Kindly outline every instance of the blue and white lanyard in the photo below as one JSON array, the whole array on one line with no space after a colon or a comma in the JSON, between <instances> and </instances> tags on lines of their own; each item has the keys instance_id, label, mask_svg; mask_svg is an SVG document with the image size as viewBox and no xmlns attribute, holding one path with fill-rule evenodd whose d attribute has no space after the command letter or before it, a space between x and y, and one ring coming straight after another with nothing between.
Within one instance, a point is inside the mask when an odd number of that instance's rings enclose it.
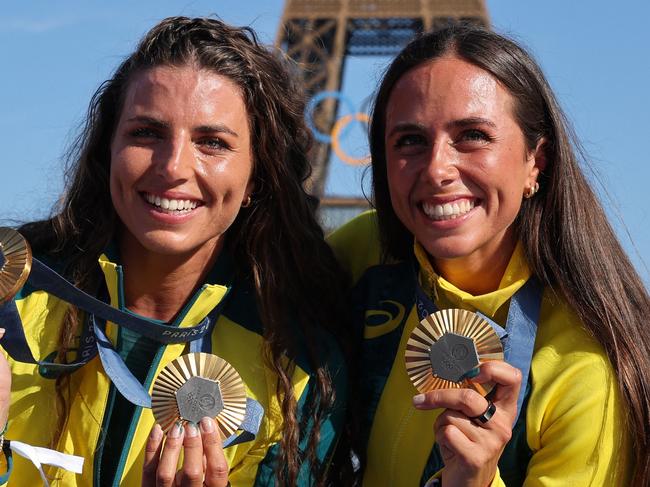
<instances>
[{"instance_id":1,"label":"blue and white lanyard","mask_svg":"<svg viewBox=\"0 0 650 487\"><path fill-rule=\"evenodd\" d=\"M119 392L135 406L151 408L151 398L147 390L133 375L115 349L98 322L110 321L164 345L190 342L190 351L210 351L211 345L210 335L226 301L229 290L216 307L196 326L184 328L163 324L116 309L79 289L60 275L34 257L30 274L27 282L32 288L45 291L79 308L88 313L88 318L83 329L76 358L72 363L64 364L55 363L47 359L40 361L35 359L28 345L20 317L13 298L0 306L0 323L5 329L5 333L0 343L10 356L18 362L37 364L43 370L52 375L73 372L90 361L98 354L106 373ZM224 442L224 447L251 440L257 433L263 414L263 408L254 400L247 398L247 406L245 418L240 428L244 432L232 436Z\"/></svg>"}]
</instances>

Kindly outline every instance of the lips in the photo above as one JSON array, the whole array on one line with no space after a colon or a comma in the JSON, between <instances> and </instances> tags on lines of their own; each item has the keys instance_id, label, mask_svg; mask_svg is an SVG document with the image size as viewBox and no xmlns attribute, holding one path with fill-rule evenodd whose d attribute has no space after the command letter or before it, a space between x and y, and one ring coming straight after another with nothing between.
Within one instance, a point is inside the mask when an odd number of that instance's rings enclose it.
<instances>
[{"instance_id":1,"label":"lips","mask_svg":"<svg viewBox=\"0 0 650 487\"><path fill-rule=\"evenodd\" d=\"M477 200L468 198L460 198L455 200L443 203L422 202L421 207L426 216L430 219L436 221L441 221L455 219L464 215L472 210L476 206Z\"/></svg>"}]
</instances>

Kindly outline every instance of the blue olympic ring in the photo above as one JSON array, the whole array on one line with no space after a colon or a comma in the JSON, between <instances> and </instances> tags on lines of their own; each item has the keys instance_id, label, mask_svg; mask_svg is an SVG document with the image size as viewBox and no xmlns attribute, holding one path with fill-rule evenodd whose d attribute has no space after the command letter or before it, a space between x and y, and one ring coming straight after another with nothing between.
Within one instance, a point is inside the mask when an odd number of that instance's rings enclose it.
<instances>
[{"instance_id":1,"label":"blue olympic ring","mask_svg":"<svg viewBox=\"0 0 650 487\"><path fill-rule=\"evenodd\" d=\"M315 125L313 115L317 105L322 101L329 98L333 98L343 103L350 113L355 113L356 111L354 103L340 91L321 91L312 97L305 108L305 117L307 125L311 130L316 140L321 143L330 144L332 141L332 135L321 132ZM348 124L343 130L341 134L342 135L346 134L353 124Z\"/></svg>"}]
</instances>

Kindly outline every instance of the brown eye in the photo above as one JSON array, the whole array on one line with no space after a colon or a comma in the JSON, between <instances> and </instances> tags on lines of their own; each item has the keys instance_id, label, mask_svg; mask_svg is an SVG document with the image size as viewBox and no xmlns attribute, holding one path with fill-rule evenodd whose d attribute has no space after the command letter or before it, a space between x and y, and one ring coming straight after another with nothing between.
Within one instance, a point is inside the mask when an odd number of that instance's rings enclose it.
<instances>
[{"instance_id":1,"label":"brown eye","mask_svg":"<svg viewBox=\"0 0 650 487\"><path fill-rule=\"evenodd\" d=\"M475 129L464 131L461 135L460 141L479 141L488 142L492 140L492 139L488 134L481 130Z\"/></svg>"},{"instance_id":2,"label":"brown eye","mask_svg":"<svg viewBox=\"0 0 650 487\"><path fill-rule=\"evenodd\" d=\"M420 148L426 146L427 142L426 138L424 136L417 134L404 134L399 137L394 143L394 149L401 149L414 148L412 149Z\"/></svg>"},{"instance_id":3,"label":"brown eye","mask_svg":"<svg viewBox=\"0 0 650 487\"><path fill-rule=\"evenodd\" d=\"M161 134L154 129L147 127L140 127L132 130L129 133L130 136L137 139L144 139L161 138Z\"/></svg>"},{"instance_id":4,"label":"brown eye","mask_svg":"<svg viewBox=\"0 0 650 487\"><path fill-rule=\"evenodd\" d=\"M223 139L216 137L208 137L200 139L196 142L199 145L208 149L217 151L220 150L226 150L230 149L230 145L226 143Z\"/></svg>"}]
</instances>

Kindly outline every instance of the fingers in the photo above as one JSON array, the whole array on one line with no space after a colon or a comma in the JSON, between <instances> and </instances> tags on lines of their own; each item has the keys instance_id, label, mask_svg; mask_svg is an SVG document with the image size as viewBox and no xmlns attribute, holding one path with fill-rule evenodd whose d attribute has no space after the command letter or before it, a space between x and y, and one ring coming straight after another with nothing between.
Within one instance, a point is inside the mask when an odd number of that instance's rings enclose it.
<instances>
[{"instance_id":1,"label":"fingers","mask_svg":"<svg viewBox=\"0 0 650 487\"><path fill-rule=\"evenodd\" d=\"M521 384L521 372L507 363L498 361L490 361L482 364L478 375L470 379L471 382L480 383L492 382L496 384L495 390L492 397L492 401L497 407L497 411L506 414L514 419L518 394ZM475 390L465 388L463 389L441 389L417 395L413 399L413 404L418 409L425 409L446 408L459 411L471 418L482 414L488 406L488 401Z\"/></svg>"},{"instance_id":2,"label":"fingers","mask_svg":"<svg viewBox=\"0 0 650 487\"><path fill-rule=\"evenodd\" d=\"M163 442L163 431L159 424L155 424L151 431L145 447L144 464L143 470L142 485L144 487L155 487L156 483L156 472L158 467L161 449Z\"/></svg>"},{"instance_id":3,"label":"fingers","mask_svg":"<svg viewBox=\"0 0 650 487\"><path fill-rule=\"evenodd\" d=\"M187 423L184 428L181 423L175 424L168 433L163 447L163 432L159 425L155 425L146 444L142 483L142 487L169 487L177 485L185 487L227 487L229 468L221 444L222 440L215 421L210 418L203 418L199 426L192 423ZM183 463L179 471L177 469L181 448L183 452Z\"/></svg>"},{"instance_id":4,"label":"fingers","mask_svg":"<svg viewBox=\"0 0 650 487\"><path fill-rule=\"evenodd\" d=\"M477 392L471 389L440 389L415 396L413 399L414 406L418 409L429 409L442 408L455 410L460 412L466 416L471 418L482 414L488 406L487 400Z\"/></svg>"},{"instance_id":5,"label":"fingers","mask_svg":"<svg viewBox=\"0 0 650 487\"><path fill-rule=\"evenodd\" d=\"M512 406L516 407L516 403L519 393L521 387L522 375L520 370L502 361L490 361L481 365L479 374L475 377L469 380L474 383L484 383L491 382L496 384L495 392L492 396L492 401L498 406L503 409Z\"/></svg>"},{"instance_id":6,"label":"fingers","mask_svg":"<svg viewBox=\"0 0 650 487\"><path fill-rule=\"evenodd\" d=\"M183 424L179 422L172 427L167 434L164 447L161 453L156 474L156 487L171 487L174 483L180 452L183 445L184 433Z\"/></svg>"},{"instance_id":7,"label":"fingers","mask_svg":"<svg viewBox=\"0 0 650 487\"><path fill-rule=\"evenodd\" d=\"M200 421L200 427L203 445L204 458L206 463L205 478L204 484L209 487L226 487L228 484L228 479L229 467L227 462L221 445L222 440L215 421L211 418L205 417Z\"/></svg>"},{"instance_id":8,"label":"fingers","mask_svg":"<svg viewBox=\"0 0 650 487\"><path fill-rule=\"evenodd\" d=\"M185 427L184 442L183 440L184 458L180 474L181 484L184 487L199 487L203 485L203 450L202 441L198 426L193 423L187 423Z\"/></svg>"}]
</instances>

